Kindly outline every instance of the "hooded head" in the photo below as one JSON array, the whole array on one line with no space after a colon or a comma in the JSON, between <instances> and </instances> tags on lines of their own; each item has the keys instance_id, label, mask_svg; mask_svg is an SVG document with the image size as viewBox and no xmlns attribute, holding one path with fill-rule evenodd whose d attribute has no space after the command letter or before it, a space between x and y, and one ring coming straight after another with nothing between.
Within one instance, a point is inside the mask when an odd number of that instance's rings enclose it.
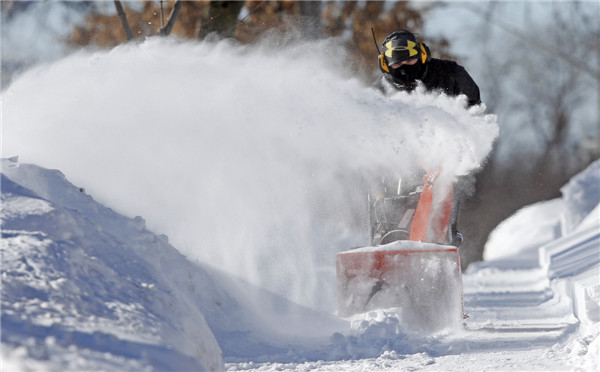
<instances>
[{"instance_id":1,"label":"hooded head","mask_svg":"<svg viewBox=\"0 0 600 372\"><path fill-rule=\"evenodd\" d=\"M388 35L383 42L382 47L383 51L380 57L380 67L382 71L390 76L395 83L405 86L414 86L416 81L422 77L425 71L425 64L429 59L429 51L426 45L417 42L415 35L406 30L395 30Z\"/></svg>"}]
</instances>

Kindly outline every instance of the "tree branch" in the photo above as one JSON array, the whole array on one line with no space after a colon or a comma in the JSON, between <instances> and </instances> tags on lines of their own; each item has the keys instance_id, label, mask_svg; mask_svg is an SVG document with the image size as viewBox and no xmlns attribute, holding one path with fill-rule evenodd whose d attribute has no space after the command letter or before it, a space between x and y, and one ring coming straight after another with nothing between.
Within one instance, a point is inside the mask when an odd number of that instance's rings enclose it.
<instances>
[{"instance_id":1,"label":"tree branch","mask_svg":"<svg viewBox=\"0 0 600 372\"><path fill-rule=\"evenodd\" d=\"M119 17L125 32L128 41L132 40L133 38L133 34L130 27L125 14L121 1L117 0L113 0Z\"/></svg>"},{"instance_id":2,"label":"tree branch","mask_svg":"<svg viewBox=\"0 0 600 372\"><path fill-rule=\"evenodd\" d=\"M158 35L163 36L168 36L172 30L173 27L177 17L182 5L182 1L181 0L177 0L173 8L166 25L160 29Z\"/></svg>"}]
</instances>

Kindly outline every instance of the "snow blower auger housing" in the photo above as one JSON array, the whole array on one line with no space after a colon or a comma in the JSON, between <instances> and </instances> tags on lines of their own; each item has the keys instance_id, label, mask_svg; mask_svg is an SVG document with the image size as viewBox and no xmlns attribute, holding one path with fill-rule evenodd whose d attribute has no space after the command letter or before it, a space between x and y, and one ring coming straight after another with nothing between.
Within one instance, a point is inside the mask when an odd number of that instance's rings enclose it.
<instances>
[{"instance_id":1,"label":"snow blower auger housing","mask_svg":"<svg viewBox=\"0 0 600 372\"><path fill-rule=\"evenodd\" d=\"M336 259L338 305L338 315L345 317L375 309L392 308L401 308L403 320L410 324L418 323L428 328L439 328L459 323L462 319L463 305L461 271L458 247L449 244L453 241L452 221L454 215L452 186L435 185L437 194L434 194L435 177L428 173L424 178L424 185L407 195L398 195L370 200L371 232L371 246L338 253Z\"/></svg>"}]
</instances>

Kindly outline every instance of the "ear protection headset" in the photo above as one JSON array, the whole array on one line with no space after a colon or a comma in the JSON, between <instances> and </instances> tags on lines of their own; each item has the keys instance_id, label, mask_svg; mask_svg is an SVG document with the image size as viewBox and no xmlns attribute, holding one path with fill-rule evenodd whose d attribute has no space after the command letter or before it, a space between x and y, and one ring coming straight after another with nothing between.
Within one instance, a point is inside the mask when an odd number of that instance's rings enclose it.
<instances>
[{"instance_id":1,"label":"ear protection headset","mask_svg":"<svg viewBox=\"0 0 600 372\"><path fill-rule=\"evenodd\" d=\"M425 64L431 60L430 50L428 46L424 43L417 43L418 48L419 52L419 57L422 63ZM379 66L381 71L385 73L390 73L390 68L387 62L387 60L384 54L386 52L380 52L379 57ZM387 39L388 41L389 35L383 43L385 47ZM404 29L399 31L405 31Z\"/></svg>"}]
</instances>

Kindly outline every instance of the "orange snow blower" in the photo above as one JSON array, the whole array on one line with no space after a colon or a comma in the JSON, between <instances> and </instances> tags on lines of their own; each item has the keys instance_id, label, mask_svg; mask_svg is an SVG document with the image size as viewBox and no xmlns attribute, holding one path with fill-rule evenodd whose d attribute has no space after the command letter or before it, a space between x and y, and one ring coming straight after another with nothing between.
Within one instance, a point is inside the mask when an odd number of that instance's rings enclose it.
<instances>
[{"instance_id":1,"label":"orange snow blower","mask_svg":"<svg viewBox=\"0 0 600 372\"><path fill-rule=\"evenodd\" d=\"M452 215L456 213L453 203L452 185L435 184L438 173L429 172L424 177L424 185L408 195L398 195L391 197L381 197L370 203L372 246L338 253L336 259L338 305L338 315L344 317L376 309L401 308L405 322L413 324L418 321L424 326L438 328L462 319L462 291L461 270L456 237L451 226Z\"/></svg>"}]
</instances>

